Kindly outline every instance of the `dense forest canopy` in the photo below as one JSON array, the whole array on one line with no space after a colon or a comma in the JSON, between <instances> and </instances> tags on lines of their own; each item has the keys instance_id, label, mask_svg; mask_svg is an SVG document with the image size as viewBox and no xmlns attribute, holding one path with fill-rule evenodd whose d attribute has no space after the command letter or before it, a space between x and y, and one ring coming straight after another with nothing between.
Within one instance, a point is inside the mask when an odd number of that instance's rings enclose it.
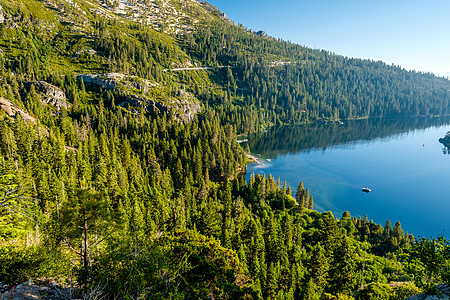
<instances>
[{"instance_id":1,"label":"dense forest canopy","mask_svg":"<svg viewBox=\"0 0 450 300\"><path fill-rule=\"evenodd\" d=\"M448 242L443 238L415 240L412 234L403 232L400 222L379 225L365 217L352 217L348 212L336 219L331 213L314 211L314 198L302 182L293 190L275 178L256 175L245 181L247 157L236 141L237 134L255 132L272 125L328 122L349 119L390 116L436 116L449 114L450 81L430 74L411 72L379 62L347 58L324 51L314 50L253 32L232 23L208 3L183 0L128 1L74 0L0 0L0 281L12 286L32 278L53 278L79 298L114 297L121 299L147 298L302 299L402 299L448 280Z\"/></svg>"}]
</instances>

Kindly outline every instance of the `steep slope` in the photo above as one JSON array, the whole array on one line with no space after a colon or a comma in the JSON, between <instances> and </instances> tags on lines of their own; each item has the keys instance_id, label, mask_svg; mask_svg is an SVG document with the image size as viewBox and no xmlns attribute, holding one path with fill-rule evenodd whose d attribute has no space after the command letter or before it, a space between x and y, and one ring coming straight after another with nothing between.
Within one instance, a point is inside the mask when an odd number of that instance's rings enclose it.
<instances>
[{"instance_id":1,"label":"steep slope","mask_svg":"<svg viewBox=\"0 0 450 300\"><path fill-rule=\"evenodd\" d=\"M313 210L313 198L300 182L294 199L290 187L280 185L272 176L254 176L245 181L246 155L236 141L237 131L254 131L276 123L295 123L398 114L409 115L435 115L448 113L448 82L428 74L411 73L379 62L354 60L277 40L233 24L206 2L184 1L0 0L0 249L0 284L2 293L29 279L56 279L73 298L164 299L367 299L374 295L381 299L400 299L447 279L449 244L443 239L417 241L396 222L393 228L389 219L384 227L365 218L353 217L347 211L339 221L330 212L320 213Z\"/></svg>"},{"instance_id":2,"label":"steep slope","mask_svg":"<svg viewBox=\"0 0 450 300\"><path fill-rule=\"evenodd\" d=\"M54 78L69 72L74 75L86 74L119 73L157 82L170 83L172 88L167 89L165 84L151 91L153 101L176 103L181 90L193 94L192 98L219 109L223 120L232 120L238 131L251 131L275 123L301 123L320 120L330 121L354 118L400 115L413 116L448 115L450 102L450 81L427 74L411 72L379 62L347 58L324 51L313 50L247 30L230 22L223 14L207 3L190 0L154 1L49 0L13 1L3 0L2 27L4 43L0 45L7 68L19 74L26 74L22 80L46 80L58 86L63 84Z\"/></svg>"},{"instance_id":3,"label":"steep slope","mask_svg":"<svg viewBox=\"0 0 450 300\"><path fill-rule=\"evenodd\" d=\"M82 78L87 79L89 74L102 74L119 71L118 75L121 79L121 88L106 84L88 85L96 93L103 89L102 93L111 92L118 96L117 104L127 108L130 102L132 107L141 107L144 111L154 115L163 112L169 113L184 121L189 121L201 109L197 99L181 85L168 86L159 84L163 79L163 70L172 66L182 66L191 65L189 58L178 46L174 38L154 31L148 27L134 23L121 16L120 6L116 10L100 2L90 1L69 2L65 1L24 1L20 2L3 1L2 6L3 21L1 25L3 34L2 57L6 69L13 71L14 80L18 82L18 89L12 93L18 94L30 92L20 87L29 86L28 82L39 80L44 84L53 84L64 89L65 94L76 108L87 103L84 98L81 104L78 97L69 88ZM60 76L72 77L77 80L66 85ZM167 20L167 14L161 13L158 20Z\"/></svg>"}]
</instances>

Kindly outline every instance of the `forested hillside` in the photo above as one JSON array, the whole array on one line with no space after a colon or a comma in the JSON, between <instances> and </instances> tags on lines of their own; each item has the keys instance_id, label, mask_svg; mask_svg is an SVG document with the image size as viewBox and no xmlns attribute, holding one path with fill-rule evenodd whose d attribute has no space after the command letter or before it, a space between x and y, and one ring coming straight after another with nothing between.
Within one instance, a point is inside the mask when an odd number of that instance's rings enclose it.
<instances>
[{"instance_id":1,"label":"forested hillside","mask_svg":"<svg viewBox=\"0 0 450 300\"><path fill-rule=\"evenodd\" d=\"M337 220L331 213L314 211L314 198L301 181L294 191L274 178L255 176L245 182L247 157L236 141L237 134L257 131L272 125L336 121L345 119L399 115L412 116L449 115L450 81L431 75L411 72L379 62L352 59L296 45L252 32L231 22L208 3L189 0L122 1L52 0L0 0L0 281L11 287L29 279L55 282L78 298L159 299L355 299L402 299L448 280L449 245L445 239L415 240L411 234L403 232L400 222L377 225L366 217L353 217L347 212Z\"/></svg>"}]
</instances>

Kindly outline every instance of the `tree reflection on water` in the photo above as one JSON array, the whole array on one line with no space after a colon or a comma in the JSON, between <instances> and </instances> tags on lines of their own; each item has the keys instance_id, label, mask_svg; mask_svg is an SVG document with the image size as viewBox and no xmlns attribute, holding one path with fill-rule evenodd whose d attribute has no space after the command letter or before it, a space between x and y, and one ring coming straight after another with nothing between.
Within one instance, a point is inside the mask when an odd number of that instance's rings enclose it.
<instances>
[{"instance_id":1,"label":"tree reflection on water","mask_svg":"<svg viewBox=\"0 0 450 300\"><path fill-rule=\"evenodd\" d=\"M329 146L344 145L351 145L359 141L365 141L369 142L377 139L394 138L411 130L416 130L423 129L435 126L441 126L449 123L449 117L443 117L441 118L402 118L396 119L382 118L358 120L349 120L344 122L344 124L314 124L291 126L274 127L264 132L253 134L248 137L248 143L249 147L253 153L260 153L265 157L275 158L281 154L304 152L320 150L325 151ZM449 142L446 146L446 152L449 153L450 135L447 141Z\"/></svg>"},{"instance_id":2,"label":"tree reflection on water","mask_svg":"<svg viewBox=\"0 0 450 300\"><path fill-rule=\"evenodd\" d=\"M439 139L439 142L444 145L444 148L442 150L444 154L450 154L450 131L448 131L444 137Z\"/></svg>"}]
</instances>

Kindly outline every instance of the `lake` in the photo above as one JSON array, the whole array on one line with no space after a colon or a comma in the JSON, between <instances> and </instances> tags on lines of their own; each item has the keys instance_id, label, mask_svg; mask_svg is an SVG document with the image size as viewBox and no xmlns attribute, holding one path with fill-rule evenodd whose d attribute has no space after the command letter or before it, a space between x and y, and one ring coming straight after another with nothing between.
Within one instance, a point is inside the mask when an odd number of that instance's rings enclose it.
<instances>
[{"instance_id":1,"label":"lake","mask_svg":"<svg viewBox=\"0 0 450 300\"><path fill-rule=\"evenodd\" d=\"M301 180L314 197L314 208L319 211L331 211L337 218L341 217L344 211L349 211L353 217L367 215L369 219L383 226L388 219L394 224L398 220L402 223L402 228L415 236L435 237L440 234L448 238L450 230L450 157L447 150L439 141L450 129L450 118L420 118L416 119L384 119L348 121L341 125L321 124L272 128L261 134L251 135L248 142L251 152L259 158L260 164L248 164L247 180L251 174L270 174L288 184L294 192ZM362 192L362 187L369 187L373 191L369 193Z\"/></svg>"}]
</instances>

